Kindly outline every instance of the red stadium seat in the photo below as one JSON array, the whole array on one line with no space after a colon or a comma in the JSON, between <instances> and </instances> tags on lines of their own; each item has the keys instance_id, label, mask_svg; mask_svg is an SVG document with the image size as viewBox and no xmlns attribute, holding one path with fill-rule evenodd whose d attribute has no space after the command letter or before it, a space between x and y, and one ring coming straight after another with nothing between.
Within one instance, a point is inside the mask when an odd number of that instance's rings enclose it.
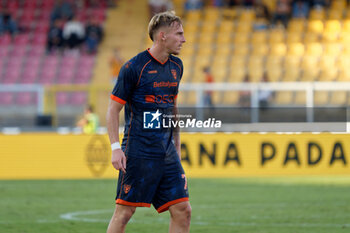
<instances>
[{"instance_id":1,"label":"red stadium seat","mask_svg":"<svg viewBox=\"0 0 350 233\"><path fill-rule=\"evenodd\" d=\"M11 44L11 40L12 40L10 35L9 34L5 34L5 35L0 36L0 45L5 46L9 46Z\"/></svg>"},{"instance_id":2,"label":"red stadium seat","mask_svg":"<svg viewBox=\"0 0 350 233\"><path fill-rule=\"evenodd\" d=\"M33 97L34 93L30 92L22 92L18 94L16 98L16 104L24 106L26 106L34 104L35 102Z\"/></svg>"},{"instance_id":3,"label":"red stadium seat","mask_svg":"<svg viewBox=\"0 0 350 233\"><path fill-rule=\"evenodd\" d=\"M7 69L6 74L1 81L2 84L15 84L17 83L21 73L20 70L16 70L16 69L14 70L8 70Z\"/></svg>"},{"instance_id":4,"label":"red stadium seat","mask_svg":"<svg viewBox=\"0 0 350 233\"><path fill-rule=\"evenodd\" d=\"M77 105L81 106L86 104L87 102L87 93L85 92L74 92L73 94L72 92L71 101L72 105Z\"/></svg>"},{"instance_id":5,"label":"red stadium seat","mask_svg":"<svg viewBox=\"0 0 350 233\"><path fill-rule=\"evenodd\" d=\"M0 92L0 105L7 106L12 104L13 102L13 93L11 92Z\"/></svg>"},{"instance_id":6,"label":"red stadium seat","mask_svg":"<svg viewBox=\"0 0 350 233\"><path fill-rule=\"evenodd\" d=\"M32 41L34 45L38 45L45 46L46 44L47 37L46 33L43 33L39 34L35 34L32 40Z\"/></svg>"},{"instance_id":7,"label":"red stadium seat","mask_svg":"<svg viewBox=\"0 0 350 233\"><path fill-rule=\"evenodd\" d=\"M72 84L75 72L73 71L75 70L67 69L60 69L60 70L57 76L56 83L59 84Z\"/></svg>"},{"instance_id":8,"label":"red stadium seat","mask_svg":"<svg viewBox=\"0 0 350 233\"><path fill-rule=\"evenodd\" d=\"M56 101L57 105L65 105L69 103L69 93L65 92L58 92L56 96Z\"/></svg>"}]
</instances>

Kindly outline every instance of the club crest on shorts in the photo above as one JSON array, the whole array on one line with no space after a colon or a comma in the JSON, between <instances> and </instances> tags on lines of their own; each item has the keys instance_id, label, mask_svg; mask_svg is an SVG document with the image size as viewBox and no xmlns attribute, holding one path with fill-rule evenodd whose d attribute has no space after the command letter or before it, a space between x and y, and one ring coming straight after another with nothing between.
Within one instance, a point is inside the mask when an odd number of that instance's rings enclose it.
<instances>
[{"instance_id":1,"label":"club crest on shorts","mask_svg":"<svg viewBox=\"0 0 350 233\"><path fill-rule=\"evenodd\" d=\"M176 80L177 78L177 73L175 69L171 69L171 73L172 73L174 79Z\"/></svg>"},{"instance_id":2,"label":"club crest on shorts","mask_svg":"<svg viewBox=\"0 0 350 233\"><path fill-rule=\"evenodd\" d=\"M124 185L124 193L126 194L130 191L131 187L131 185Z\"/></svg>"}]
</instances>

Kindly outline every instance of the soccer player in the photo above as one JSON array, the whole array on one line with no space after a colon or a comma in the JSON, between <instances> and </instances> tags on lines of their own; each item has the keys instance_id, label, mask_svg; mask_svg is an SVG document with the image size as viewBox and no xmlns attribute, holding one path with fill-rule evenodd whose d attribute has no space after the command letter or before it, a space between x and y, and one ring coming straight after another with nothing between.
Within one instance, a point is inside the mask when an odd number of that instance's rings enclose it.
<instances>
[{"instance_id":1,"label":"soccer player","mask_svg":"<svg viewBox=\"0 0 350 233\"><path fill-rule=\"evenodd\" d=\"M176 100L179 85L183 72L183 66L181 60L173 55L178 55L185 40L181 19L172 12L164 12L155 15L150 21L148 29L149 35L153 42L152 47L140 53L124 64L122 68L112 93L107 115L107 124L110 141L112 145L112 163L115 169L119 170L119 176L116 199L116 208L108 227L107 233L115 233L124 232L127 224L137 207L148 207L152 204L159 213L169 210L170 214L169 232L189 232L191 215L191 208L188 197L187 181L181 164L180 143L179 135L175 129L160 127L162 114L170 114L176 111ZM122 145L119 144L119 113L125 105L125 127Z\"/></svg>"}]
</instances>

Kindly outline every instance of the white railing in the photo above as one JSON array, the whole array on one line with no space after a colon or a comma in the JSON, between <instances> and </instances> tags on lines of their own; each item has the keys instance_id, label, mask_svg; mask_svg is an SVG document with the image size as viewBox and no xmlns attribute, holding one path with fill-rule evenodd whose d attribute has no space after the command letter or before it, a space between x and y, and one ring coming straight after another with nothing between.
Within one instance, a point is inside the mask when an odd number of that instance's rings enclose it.
<instances>
[{"instance_id":1,"label":"white railing","mask_svg":"<svg viewBox=\"0 0 350 233\"><path fill-rule=\"evenodd\" d=\"M259 106L258 95L259 90L282 91L304 91L306 94L306 101L305 105L308 109L312 109L314 106L314 91L350 91L350 82L277 82L270 82L268 83L215 83L211 84L201 83L196 84L184 83L180 85L180 91L196 91L196 106L200 117L201 113L201 110L204 105L203 98L204 92L209 90L216 91L250 91L251 95L251 107L256 110ZM45 87L41 85L0 85L0 92L32 92L37 93L37 114L44 114L44 98ZM307 122L313 122L313 111L307 111ZM258 111L252 114L252 122L258 122ZM106 90L111 91L112 87L109 89L107 85Z\"/></svg>"}]
</instances>

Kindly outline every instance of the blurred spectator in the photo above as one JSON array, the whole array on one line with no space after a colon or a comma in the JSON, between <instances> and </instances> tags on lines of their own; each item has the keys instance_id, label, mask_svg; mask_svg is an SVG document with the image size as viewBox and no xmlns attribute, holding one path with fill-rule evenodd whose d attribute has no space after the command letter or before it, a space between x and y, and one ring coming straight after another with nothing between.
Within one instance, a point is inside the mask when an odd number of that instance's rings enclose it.
<instances>
[{"instance_id":1,"label":"blurred spectator","mask_svg":"<svg viewBox=\"0 0 350 233\"><path fill-rule=\"evenodd\" d=\"M255 0L243 0L243 4L244 6L249 8L252 7L253 7L254 1Z\"/></svg>"},{"instance_id":2,"label":"blurred spectator","mask_svg":"<svg viewBox=\"0 0 350 233\"><path fill-rule=\"evenodd\" d=\"M124 62L120 55L118 47L113 50L113 56L111 58L110 63L112 78L112 82L115 83L118 77L119 73L120 70Z\"/></svg>"},{"instance_id":3,"label":"blurred spectator","mask_svg":"<svg viewBox=\"0 0 350 233\"><path fill-rule=\"evenodd\" d=\"M91 18L88 22L85 28L85 35L86 33L85 41L85 45L86 43L88 53L95 53L97 50L98 44L102 41L104 34L103 30L99 22L96 18Z\"/></svg>"},{"instance_id":4,"label":"blurred spectator","mask_svg":"<svg viewBox=\"0 0 350 233\"><path fill-rule=\"evenodd\" d=\"M195 10L202 9L203 7L203 1L201 0L186 0L185 5L185 9L186 11L191 10Z\"/></svg>"},{"instance_id":5,"label":"blurred spectator","mask_svg":"<svg viewBox=\"0 0 350 233\"><path fill-rule=\"evenodd\" d=\"M173 4L171 0L148 0L149 9L150 13L150 18L152 18L155 14L169 10L172 10L173 8Z\"/></svg>"},{"instance_id":6,"label":"blurred spectator","mask_svg":"<svg viewBox=\"0 0 350 233\"><path fill-rule=\"evenodd\" d=\"M53 52L52 51L53 49L62 50L64 44L63 35L63 23L61 19L56 19L53 24L50 28L48 32L47 45L47 53Z\"/></svg>"},{"instance_id":7,"label":"blurred spectator","mask_svg":"<svg viewBox=\"0 0 350 233\"><path fill-rule=\"evenodd\" d=\"M254 30L264 30L268 28L268 22L270 22L270 15L269 11L267 7L262 1L263 0L256 0L254 3L253 7L255 11L256 15L256 19L253 26L254 28Z\"/></svg>"},{"instance_id":8,"label":"blurred spectator","mask_svg":"<svg viewBox=\"0 0 350 233\"><path fill-rule=\"evenodd\" d=\"M224 0L210 0L210 6L217 7L223 7L224 5Z\"/></svg>"},{"instance_id":9,"label":"blurred spectator","mask_svg":"<svg viewBox=\"0 0 350 233\"><path fill-rule=\"evenodd\" d=\"M279 21L282 23L285 28L287 28L288 23L291 13L291 9L290 0L277 0L276 7L276 9L273 17L272 22L275 26L278 21Z\"/></svg>"},{"instance_id":10,"label":"blurred spectator","mask_svg":"<svg viewBox=\"0 0 350 233\"><path fill-rule=\"evenodd\" d=\"M96 133L99 126L99 117L95 114L92 106L87 106L84 112L84 116L78 121L77 126L81 128L82 128L83 132L87 134L92 134Z\"/></svg>"},{"instance_id":11,"label":"blurred spectator","mask_svg":"<svg viewBox=\"0 0 350 233\"><path fill-rule=\"evenodd\" d=\"M225 6L229 7L230 8L234 7L235 6L240 5L239 1L237 0L225 0Z\"/></svg>"},{"instance_id":12,"label":"blurred spectator","mask_svg":"<svg viewBox=\"0 0 350 233\"><path fill-rule=\"evenodd\" d=\"M60 19L67 20L73 17L74 16L73 7L67 0L56 0L55 5L51 13L51 23L53 23L56 19Z\"/></svg>"},{"instance_id":13,"label":"blurred spectator","mask_svg":"<svg viewBox=\"0 0 350 233\"><path fill-rule=\"evenodd\" d=\"M258 93L259 107L264 110L265 109L269 106L271 99L272 101L273 96L273 92L270 90L259 90ZM265 72L261 80L262 83L267 82L269 81L267 75L267 73Z\"/></svg>"},{"instance_id":14,"label":"blurred spectator","mask_svg":"<svg viewBox=\"0 0 350 233\"><path fill-rule=\"evenodd\" d=\"M5 10L0 11L0 35L1 35L7 32L13 36L17 34L18 33L18 29L17 24L13 18L12 18L11 14L8 10L4 9Z\"/></svg>"},{"instance_id":15,"label":"blurred spectator","mask_svg":"<svg viewBox=\"0 0 350 233\"><path fill-rule=\"evenodd\" d=\"M292 17L295 18L306 18L308 17L309 9L309 4L303 0L297 0L293 2Z\"/></svg>"},{"instance_id":16,"label":"blurred spectator","mask_svg":"<svg viewBox=\"0 0 350 233\"><path fill-rule=\"evenodd\" d=\"M243 90L239 92L239 106L245 108L249 108L251 105L251 94L249 90ZM250 82L250 78L248 74L244 77L244 78L243 82L247 84Z\"/></svg>"},{"instance_id":17,"label":"blurred spectator","mask_svg":"<svg viewBox=\"0 0 350 233\"><path fill-rule=\"evenodd\" d=\"M206 90L204 94L204 105L208 107L213 107L213 103L212 98L213 91L211 90ZM214 82L214 78L211 72L209 67L207 66L203 68L203 71L205 75L205 83L208 84L213 84Z\"/></svg>"},{"instance_id":18,"label":"blurred spectator","mask_svg":"<svg viewBox=\"0 0 350 233\"><path fill-rule=\"evenodd\" d=\"M312 0L312 7L322 7L320 8L329 7L330 5L330 0Z\"/></svg>"},{"instance_id":19,"label":"blurred spectator","mask_svg":"<svg viewBox=\"0 0 350 233\"><path fill-rule=\"evenodd\" d=\"M70 21L66 22L63 29L63 37L68 48L72 49L76 48L84 41L85 35L85 30L83 24L76 19L74 16Z\"/></svg>"}]
</instances>

